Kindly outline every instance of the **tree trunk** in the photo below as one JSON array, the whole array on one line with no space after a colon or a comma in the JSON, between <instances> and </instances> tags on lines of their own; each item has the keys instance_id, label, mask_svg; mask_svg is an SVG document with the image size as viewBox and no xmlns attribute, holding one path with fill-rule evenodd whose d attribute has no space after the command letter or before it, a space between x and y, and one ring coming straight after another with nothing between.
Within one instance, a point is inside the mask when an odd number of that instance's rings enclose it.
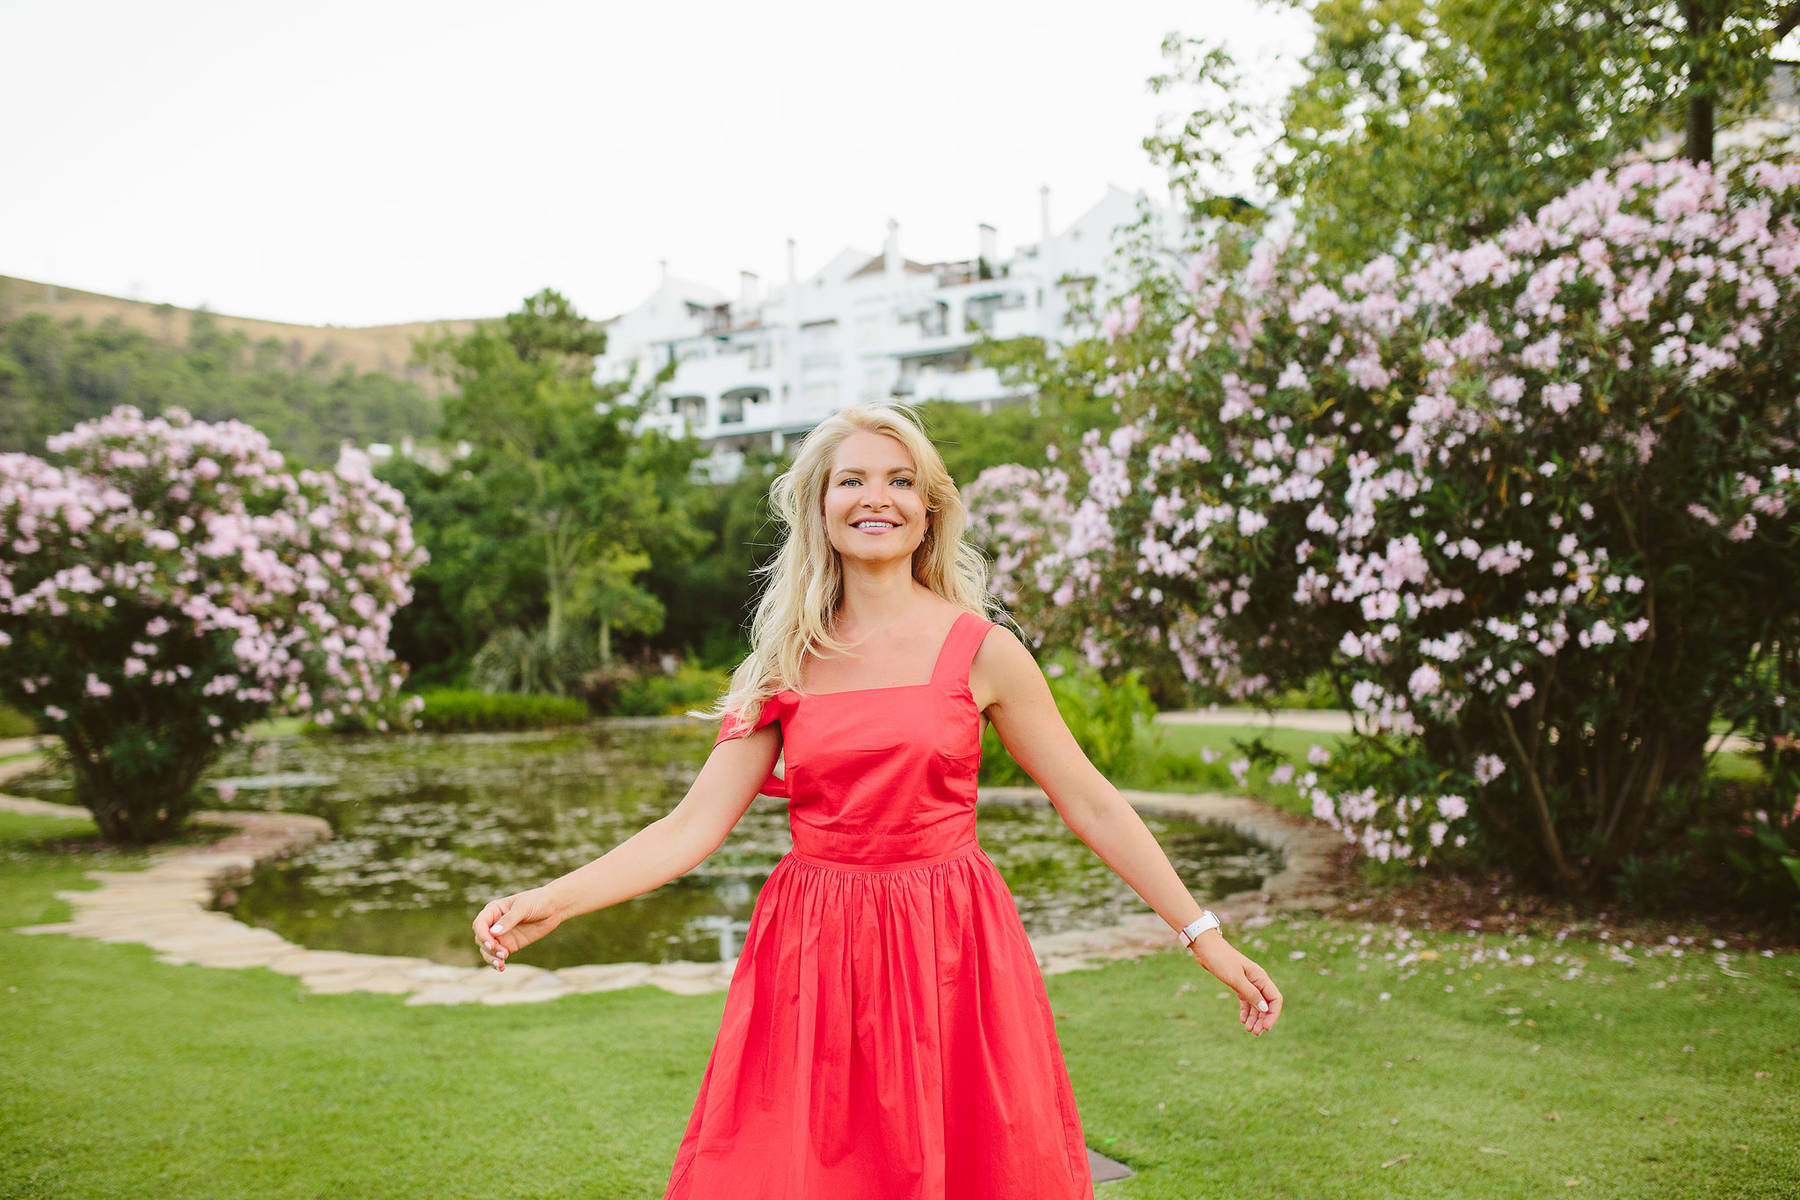
<instances>
[{"instance_id":1,"label":"tree trunk","mask_svg":"<svg viewBox=\"0 0 1800 1200\"><path fill-rule=\"evenodd\" d=\"M66 739L77 801L91 813L104 841L116 845L143 846L165 840L181 832L191 812L197 808L196 784L214 757L211 752L183 755L167 768L148 775L119 772L106 752L87 753L80 738Z\"/></svg>"},{"instance_id":2,"label":"tree trunk","mask_svg":"<svg viewBox=\"0 0 1800 1200\"><path fill-rule=\"evenodd\" d=\"M1688 102L1687 137L1684 154L1690 161L1711 163L1713 157L1714 137L1713 103L1710 97L1690 94Z\"/></svg>"},{"instance_id":3,"label":"tree trunk","mask_svg":"<svg viewBox=\"0 0 1800 1200\"><path fill-rule=\"evenodd\" d=\"M561 576L561 566L554 523L545 528L545 565L548 611L546 639L552 659L561 644L562 637L564 588Z\"/></svg>"},{"instance_id":4,"label":"tree trunk","mask_svg":"<svg viewBox=\"0 0 1800 1200\"><path fill-rule=\"evenodd\" d=\"M1686 139L1683 156L1696 163L1711 163L1714 152L1714 103L1705 56L1711 48L1708 44L1717 30L1716 0L1684 0L1682 8L1687 30L1688 58L1688 76L1685 94L1686 110Z\"/></svg>"}]
</instances>

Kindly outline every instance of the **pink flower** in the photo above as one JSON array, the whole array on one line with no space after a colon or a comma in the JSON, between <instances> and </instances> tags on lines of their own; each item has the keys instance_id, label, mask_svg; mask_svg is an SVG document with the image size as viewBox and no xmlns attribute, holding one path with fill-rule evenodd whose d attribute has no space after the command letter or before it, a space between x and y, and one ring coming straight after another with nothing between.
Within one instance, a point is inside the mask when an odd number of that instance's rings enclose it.
<instances>
[{"instance_id":1,"label":"pink flower","mask_svg":"<svg viewBox=\"0 0 1800 1200\"><path fill-rule=\"evenodd\" d=\"M1581 388L1578 383L1570 382L1546 384L1541 390L1540 394L1546 406L1559 415L1567 413L1581 400Z\"/></svg>"}]
</instances>

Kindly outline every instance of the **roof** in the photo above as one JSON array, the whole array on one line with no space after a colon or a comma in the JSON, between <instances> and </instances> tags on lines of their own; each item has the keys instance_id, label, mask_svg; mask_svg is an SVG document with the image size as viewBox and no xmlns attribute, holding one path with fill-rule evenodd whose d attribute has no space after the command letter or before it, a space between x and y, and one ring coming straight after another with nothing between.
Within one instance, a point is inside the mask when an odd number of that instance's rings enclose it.
<instances>
[{"instance_id":1,"label":"roof","mask_svg":"<svg viewBox=\"0 0 1800 1200\"><path fill-rule=\"evenodd\" d=\"M873 257L860 268L850 274L847 278L854 278L865 275L884 272L887 266L885 252ZM907 259L902 256L903 270L915 273L930 273L934 270L932 266Z\"/></svg>"}]
</instances>

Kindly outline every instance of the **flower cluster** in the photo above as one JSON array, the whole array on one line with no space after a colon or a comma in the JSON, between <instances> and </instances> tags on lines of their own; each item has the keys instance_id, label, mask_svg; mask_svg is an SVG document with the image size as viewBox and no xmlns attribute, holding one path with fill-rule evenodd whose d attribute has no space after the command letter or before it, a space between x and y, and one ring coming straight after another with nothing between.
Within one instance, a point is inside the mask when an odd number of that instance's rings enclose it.
<instances>
[{"instance_id":1,"label":"flower cluster","mask_svg":"<svg viewBox=\"0 0 1800 1200\"><path fill-rule=\"evenodd\" d=\"M1122 426L1084 441L1077 480L1005 468L1007 503L1030 504L1035 529L1061 531L1000 556L1000 587L1047 598L1038 623L1084 629L1092 659L1106 665L1161 650L1189 677L1246 700L1328 668L1342 680L1361 735L1429 761L1425 778L1311 788L1314 811L1374 855L1420 861L1478 829L1479 800L1544 808L1555 840L1559 803L1607 806L1607 784L1650 787L1696 765L1712 695L1743 664L1742 629L1800 613L1791 584L1800 484L1800 325L1800 166L1757 164L1731 180L1679 160L1601 173L1489 239L1461 249L1429 248L1407 263L1385 256L1337 282L1320 279L1300 246L1207 244L1175 277L1146 280L1142 301L1107 326L1114 354L1099 390L1119 397ZM1668 674L1655 643L1679 628L1691 675ZM1659 775L1631 772L1632 758L1671 753Z\"/></svg>"},{"instance_id":2,"label":"flower cluster","mask_svg":"<svg viewBox=\"0 0 1800 1200\"><path fill-rule=\"evenodd\" d=\"M334 471L290 471L262 434L241 422L205 423L177 408L151 420L129 405L49 439L46 448L66 461L61 467L25 454L0 454L0 660L19 697L59 729L150 712L165 718L190 708L207 723L215 745L270 710L305 713L328 724L336 712L375 711L396 694L404 678L387 645L393 612L412 598L407 579L427 558L414 542L402 496L370 474L366 458L349 453Z\"/></svg>"}]
</instances>

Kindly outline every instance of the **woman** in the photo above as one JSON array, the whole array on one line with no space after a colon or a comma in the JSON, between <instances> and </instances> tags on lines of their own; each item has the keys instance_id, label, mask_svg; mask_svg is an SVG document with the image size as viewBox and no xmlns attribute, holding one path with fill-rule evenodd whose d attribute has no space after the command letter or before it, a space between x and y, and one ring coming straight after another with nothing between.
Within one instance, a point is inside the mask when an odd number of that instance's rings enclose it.
<instances>
[{"instance_id":1,"label":"woman","mask_svg":"<svg viewBox=\"0 0 1800 1200\"><path fill-rule=\"evenodd\" d=\"M496 968L565 919L637 896L687 872L717 848L758 793L787 797L794 843L760 891L727 993L722 1021L665 1197L819 1197L1056 1200L1093 1197L1086 1152L1042 977L1010 892L976 841L976 779L984 716L1075 832L1170 924L1202 965L1237 993L1244 1029L1261 1035L1279 1019L1283 998L1264 970L1228 944L1211 914L1202 912L1141 819L1089 762L1063 722L1031 653L1010 631L982 618L986 565L963 537L967 515L940 456L906 409L865 406L841 411L813 429L770 494L788 529L752 623L752 651L733 676L715 748L680 804L605 856L541 887L489 903L473 922L484 959Z\"/></svg>"}]
</instances>

